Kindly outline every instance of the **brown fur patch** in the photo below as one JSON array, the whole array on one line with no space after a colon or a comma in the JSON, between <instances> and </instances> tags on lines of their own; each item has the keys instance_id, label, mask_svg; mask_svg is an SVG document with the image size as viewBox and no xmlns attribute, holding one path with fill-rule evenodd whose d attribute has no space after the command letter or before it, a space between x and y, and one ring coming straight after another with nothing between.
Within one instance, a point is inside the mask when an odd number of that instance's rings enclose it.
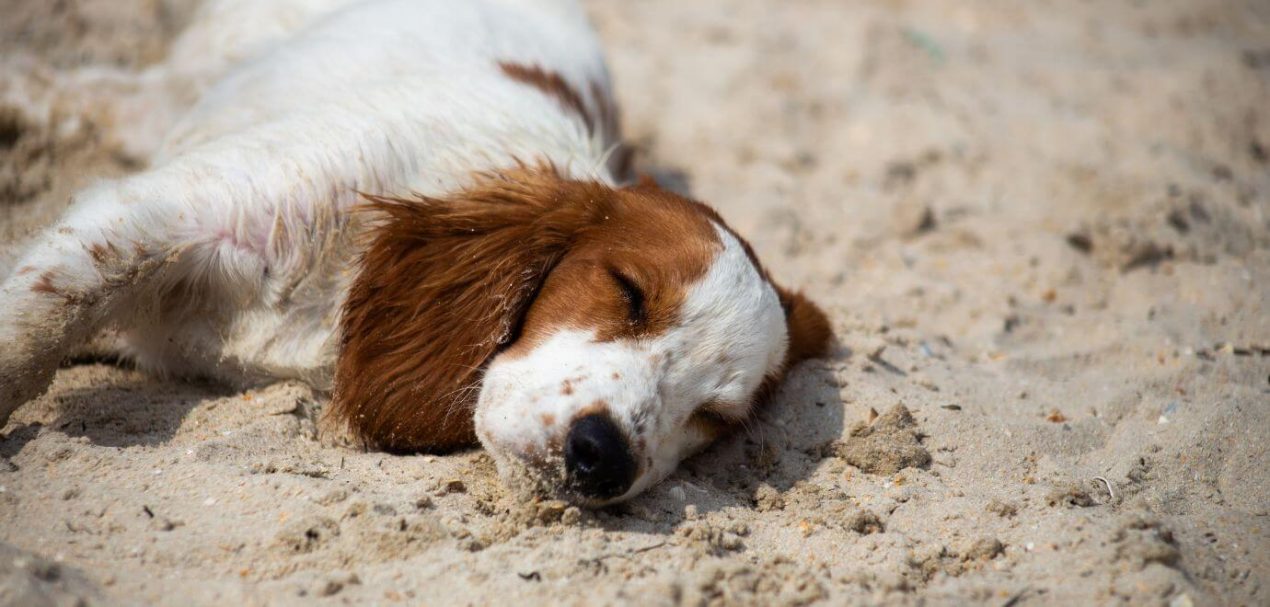
<instances>
[{"instance_id":1,"label":"brown fur patch","mask_svg":"<svg viewBox=\"0 0 1270 607\"><path fill-rule=\"evenodd\" d=\"M713 212L706 206L659 189L625 188L611 191L615 203L603 219L580 235L572 251L549 275L525 318L522 338L507 351L508 357L523 354L563 327L596 331L599 342L626 338L647 338L661 335L678 323L688 287L705 275L721 246L710 220ZM639 289L644 313L637 323L631 320L627 301L615 274L619 274Z\"/></svg>"},{"instance_id":2,"label":"brown fur patch","mask_svg":"<svg viewBox=\"0 0 1270 607\"><path fill-rule=\"evenodd\" d=\"M115 259L119 257L120 253L113 243L106 242L104 243L94 243L88 249L90 255L93 259L96 265L100 266L104 264L109 260Z\"/></svg>"},{"instance_id":3,"label":"brown fur patch","mask_svg":"<svg viewBox=\"0 0 1270 607\"><path fill-rule=\"evenodd\" d=\"M497 350L515 337L518 323L542 279L568 249L577 231L604 213L601 203L559 203L566 182L527 172L515 179L489 179L449 199L422 198L415 200L371 198L371 207L383 217L371 230L369 246L360 260L361 269L346 301L342 325L342 351L338 364L331 414L351 425L364 440L386 449L444 451L475 444L472 411L484 365Z\"/></svg>"},{"instance_id":4,"label":"brown fur patch","mask_svg":"<svg viewBox=\"0 0 1270 607\"><path fill-rule=\"evenodd\" d=\"M789 337L789 346L784 363L785 370L804 360L823 357L827 354L832 336L831 324L823 311L814 303L800 292L793 292L778 288L782 306L785 311Z\"/></svg>"},{"instance_id":5,"label":"brown fur patch","mask_svg":"<svg viewBox=\"0 0 1270 607\"><path fill-rule=\"evenodd\" d=\"M634 149L623 142L619 108L601 80L589 81L587 90L594 112L589 108L582 94L559 73L536 65L528 65L510 61L500 61L498 65L501 71L511 79L532 87L554 99L566 110L576 115L586 127L588 133L601 135L604 140L614 146L608 159L607 164L614 178L620 183L629 182L633 176Z\"/></svg>"},{"instance_id":6,"label":"brown fur patch","mask_svg":"<svg viewBox=\"0 0 1270 607\"><path fill-rule=\"evenodd\" d=\"M32 287L32 292L54 295L60 295L60 292L53 283L53 271L46 271L40 276Z\"/></svg>"},{"instance_id":7,"label":"brown fur patch","mask_svg":"<svg viewBox=\"0 0 1270 607\"><path fill-rule=\"evenodd\" d=\"M695 429L709 441L713 441L738 429L743 425L744 420L734 420L715 413L711 406L709 404L703 406L688 419L689 426Z\"/></svg>"},{"instance_id":8,"label":"brown fur patch","mask_svg":"<svg viewBox=\"0 0 1270 607\"><path fill-rule=\"evenodd\" d=\"M594 118L588 110L582 97L574 87L557 72L544 69L536 65L528 65L507 61L500 61L498 64L501 71L512 79L535 88L556 100L566 109L576 114L582 121L589 132L594 133L597 125Z\"/></svg>"}]
</instances>

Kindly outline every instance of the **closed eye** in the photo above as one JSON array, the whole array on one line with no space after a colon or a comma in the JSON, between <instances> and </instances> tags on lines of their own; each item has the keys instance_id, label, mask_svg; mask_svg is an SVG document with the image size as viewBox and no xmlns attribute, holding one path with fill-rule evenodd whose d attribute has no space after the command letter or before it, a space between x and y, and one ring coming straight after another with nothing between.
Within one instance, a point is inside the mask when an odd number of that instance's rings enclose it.
<instances>
[{"instance_id":1,"label":"closed eye","mask_svg":"<svg viewBox=\"0 0 1270 607\"><path fill-rule=\"evenodd\" d=\"M609 273L619 287L619 291L627 307L627 320L632 325L639 326L644 324L646 320L645 297L641 288L631 279L626 275L615 269L610 269Z\"/></svg>"}]
</instances>

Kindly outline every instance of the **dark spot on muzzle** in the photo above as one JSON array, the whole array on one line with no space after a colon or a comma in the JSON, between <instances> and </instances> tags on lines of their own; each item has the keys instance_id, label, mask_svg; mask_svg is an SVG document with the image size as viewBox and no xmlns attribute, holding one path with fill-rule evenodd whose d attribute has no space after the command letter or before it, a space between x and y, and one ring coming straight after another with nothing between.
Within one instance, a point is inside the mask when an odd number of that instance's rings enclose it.
<instances>
[{"instance_id":1,"label":"dark spot on muzzle","mask_svg":"<svg viewBox=\"0 0 1270 607\"><path fill-rule=\"evenodd\" d=\"M574 421L565 441L564 455L569 487L587 498L602 500L610 499L624 494L631 486L635 478L637 467L627 438L607 414L597 413L581 417Z\"/></svg>"}]
</instances>

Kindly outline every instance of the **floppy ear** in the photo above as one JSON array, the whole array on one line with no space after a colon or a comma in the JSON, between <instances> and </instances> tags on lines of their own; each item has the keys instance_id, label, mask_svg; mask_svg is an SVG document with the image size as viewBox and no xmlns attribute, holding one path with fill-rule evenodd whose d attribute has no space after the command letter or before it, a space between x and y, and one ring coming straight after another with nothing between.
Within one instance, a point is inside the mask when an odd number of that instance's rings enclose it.
<instances>
[{"instance_id":1,"label":"floppy ear","mask_svg":"<svg viewBox=\"0 0 1270 607\"><path fill-rule=\"evenodd\" d=\"M806 359L823 357L827 354L832 334L832 328L826 315L817 305L800 292L793 292L777 286L777 292L785 313L789 342L784 364L786 370Z\"/></svg>"},{"instance_id":2,"label":"floppy ear","mask_svg":"<svg viewBox=\"0 0 1270 607\"><path fill-rule=\"evenodd\" d=\"M326 415L368 446L395 451L444 451L474 445L473 410L486 362L513 339L542 281L574 241L576 234L601 214L609 199L600 189L542 172L521 171L484 179L474 187L448 199L419 198L412 200L369 197L371 210L380 217L369 229L369 240L343 311L341 351L337 365L333 398Z\"/></svg>"}]
</instances>

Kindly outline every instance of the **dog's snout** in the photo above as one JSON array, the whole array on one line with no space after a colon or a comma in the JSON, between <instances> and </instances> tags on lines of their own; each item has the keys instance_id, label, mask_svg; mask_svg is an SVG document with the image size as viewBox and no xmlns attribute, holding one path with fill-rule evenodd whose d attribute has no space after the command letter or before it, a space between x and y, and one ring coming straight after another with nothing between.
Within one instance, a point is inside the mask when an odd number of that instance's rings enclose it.
<instances>
[{"instance_id":1,"label":"dog's snout","mask_svg":"<svg viewBox=\"0 0 1270 607\"><path fill-rule=\"evenodd\" d=\"M565 443L565 460L566 470L571 487L586 497L597 499L610 499L624 494L632 485L636 472L636 464L626 437L609 416L604 414L591 414L577 419L569 430Z\"/></svg>"}]
</instances>

